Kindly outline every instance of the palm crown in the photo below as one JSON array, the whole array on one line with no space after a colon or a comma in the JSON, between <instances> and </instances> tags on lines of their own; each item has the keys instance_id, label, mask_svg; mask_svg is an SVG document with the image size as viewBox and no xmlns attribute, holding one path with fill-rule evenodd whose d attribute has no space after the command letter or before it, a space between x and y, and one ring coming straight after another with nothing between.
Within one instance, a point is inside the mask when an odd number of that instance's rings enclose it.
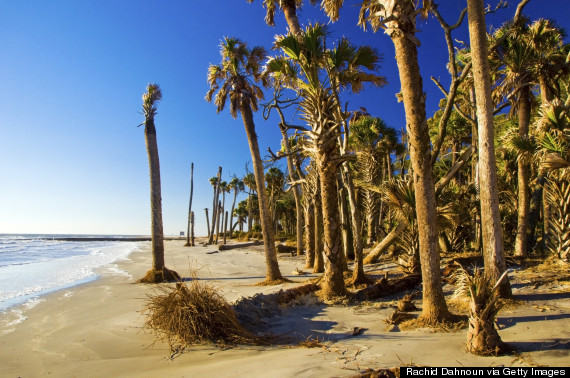
<instances>
[{"instance_id":1,"label":"palm crown","mask_svg":"<svg viewBox=\"0 0 570 378\"><path fill-rule=\"evenodd\" d=\"M229 96L230 102L230 112L232 117L236 118L238 112L242 106L249 105L253 111L257 111L258 107L258 99L263 99L264 97L262 89L254 83L261 83L262 86L267 87L269 83L266 77L261 74L260 64L265 59L266 55L265 49L261 47L248 48L245 42L233 37L225 37L221 43L221 48L220 53L222 57L222 62L218 65L210 65L208 71L208 82L211 86L205 98L210 103L213 97L218 112L222 111L225 107L226 102Z\"/></svg>"}]
</instances>

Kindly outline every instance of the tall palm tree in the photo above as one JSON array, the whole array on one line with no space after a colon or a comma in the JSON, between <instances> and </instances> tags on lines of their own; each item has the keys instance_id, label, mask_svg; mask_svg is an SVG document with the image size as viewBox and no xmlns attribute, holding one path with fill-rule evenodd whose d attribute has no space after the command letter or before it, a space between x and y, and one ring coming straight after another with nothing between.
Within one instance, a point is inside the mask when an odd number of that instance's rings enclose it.
<instances>
[{"instance_id":1,"label":"tall palm tree","mask_svg":"<svg viewBox=\"0 0 570 378\"><path fill-rule=\"evenodd\" d=\"M157 112L156 103L162 99L162 93L160 87L156 84L152 83L147 86L146 91L142 96L143 104L143 113L145 118L144 125L145 140L149 164L151 205L151 230L152 236L151 247L153 260L152 264L152 268L141 281L149 283L155 283L180 278L176 273L165 268L164 257L164 243L162 213L160 169L155 123L154 120Z\"/></svg>"},{"instance_id":2,"label":"tall palm tree","mask_svg":"<svg viewBox=\"0 0 570 378\"><path fill-rule=\"evenodd\" d=\"M498 188L494 144L493 107L491 89L491 78L489 68L487 38L485 22L485 9L483 0L468 0L469 33L473 66L473 75L476 99L478 127L479 165L479 180L486 184L479 187L481 213L482 235L484 254L485 273L492 282L498 282L502 274L506 271L501 220L498 197ZM504 296L511 296L511 289L508 279L503 279L499 287L499 293Z\"/></svg>"},{"instance_id":3,"label":"tall palm tree","mask_svg":"<svg viewBox=\"0 0 570 378\"><path fill-rule=\"evenodd\" d=\"M518 116L518 134L520 138L528 139L531 114L532 88L536 81L532 71L536 55L531 45L525 40L524 35L528 29L527 20L521 19L516 25L507 25L497 31L495 38L499 39L507 32L507 36L494 52L496 60L503 64L498 72L500 84L496 87L498 96L511 98ZM515 255L524 256L528 254L528 236L530 205L530 177L531 173L529 161L522 157L518 159L517 179L518 195L518 214L517 233L515 243Z\"/></svg>"},{"instance_id":4,"label":"tall palm tree","mask_svg":"<svg viewBox=\"0 0 570 378\"><path fill-rule=\"evenodd\" d=\"M223 111L228 97L230 101L230 113L234 119L239 112L241 114L247 136L251 154L253 165L258 196L267 269L266 274L266 281L271 282L283 279L279 269L265 186L263 167L258 145L253 116L253 112L258 110L258 99L263 99L263 90L255 83L260 83L264 86L268 86L268 80L260 73L261 63L266 57L265 50L261 47L256 47L249 49L245 43L236 38L226 37L221 44L221 50L222 62L218 65L210 65L208 73L208 80L210 88L205 98L209 102L214 101L218 112Z\"/></svg>"},{"instance_id":5,"label":"tall palm tree","mask_svg":"<svg viewBox=\"0 0 570 378\"><path fill-rule=\"evenodd\" d=\"M282 50L283 56L271 58L267 64L267 69L277 82L296 91L301 98L302 119L312 128L303 133L304 137L301 147L314 159L319 178L320 192L324 225L324 241L325 271L323 283L323 292L325 296L343 295L345 291L343 276L343 260L338 203L337 172L344 159L341 154L339 142L340 130L343 121L339 113L338 94L334 89L331 61L336 59L335 64L339 66L352 64L354 72L376 69L377 58L366 61L357 59L346 61L354 56L336 54L336 50L325 49L325 40L328 33L326 26L317 23L306 28L300 36L291 34L276 37L275 48ZM359 75L360 85L364 82L373 82L378 76L370 73ZM374 52L369 48L363 47L357 50ZM359 84L355 82L353 88L357 89ZM338 44L348 45L347 41Z\"/></svg>"},{"instance_id":6,"label":"tall palm tree","mask_svg":"<svg viewBox=\"0 0 570 378\"><path fill-rule=\"evenodd\" d=\"M407 0L365 0L362 4L359 22L364 28L368 22L374 31L383 28L390 37L395 46L396 58L401 84L401 93L404 104L415 190L417 219L419 225L425 225L419 228L420 257L424 291L424 304L421 317L428 322L434 322L450 317L441 284L437 218L435 199L435 189L431 161L430 141L425 109L425 98L417 55L418 40L415 35L416 29L416 18L419 13L416 7L418 2ZM428 11L431 1L423 0L424 8L420 9L424 14Z\"/></svg>"}]
</instances>

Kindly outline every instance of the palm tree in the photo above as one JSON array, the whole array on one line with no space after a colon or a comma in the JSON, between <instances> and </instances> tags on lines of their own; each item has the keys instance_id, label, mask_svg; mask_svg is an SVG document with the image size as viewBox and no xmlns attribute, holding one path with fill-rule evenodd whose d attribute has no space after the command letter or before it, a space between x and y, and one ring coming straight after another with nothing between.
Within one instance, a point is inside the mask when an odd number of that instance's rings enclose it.
<instances>
[{"instance_id":1,"label":"palm tree","mask_svg":"<svg viewBox=\"0 0 570 378\"><path fill-rule=\"evenodd\" d=\"M472 276L466 269L462 268L458 271L457 278L457 288L455 292L455 297L464 297L469 298L469 328L467 338L467 348L469 352L479 355L496 355L501 354L508 350L508 346L502 341L495 327L495 319L497 314L501 307L500 297L498 293L501 281L505 279L507 272L504 272L497 282L493 285L489 278L480 270L476 268Z\"/></svg>"},{"instance_id":2,"label":"palm tree","mask_svg":"<svg viewBox=\"0 0 570 378\"><path fill-rule=\"evenodd\" d=\"M229 184L229 188L234 190L234 198L232 204L230 215L230 238L234 237L233 236L234 227L233 220L235 205L238 193L242 192L245 190L245 186L243 182L238 178L234 176L230 182Z\"/></svg>"},{"instance_id":3,"label":"palm tree","mask_svg":"<svg viewBox=\"0 0 570 378\"><path fill-rule=\"evenodd\" d=\"M256 189L256 184L255 175L249 172L242 178L243 183L249 189L248 194L247 206L248 214L248 233L252 228L253 215L252 206L252 196Z\"/></svg>"},{"instance_id":4,"label":"palm tree","mask_svg":"<svg viewBox=\"0 0 570 378\"><path fill-rule=\"evenodd\" d=\"M162 99L162 93L160 87L156 84L149 84L145 92L142 97L143 101L143 113L145 117L144 128L146 146L149 163L151 204L151 230L152 236L151 247L153 260L152 267L141 281L148 283L156 283L180 278L178 274L165 268L164 259L164 244L162 212L160 172L160 167L155 126L154 119L157 112L156 103Z\"/></svg>"},{"instance_id":5,"label":"palm tree","mask_svg":"<svg viewBox=\"0 0 570 378\"><path fill-rule=\"evenodd\" d=\"M265 188L263 166L259 150L253 117L253 112L258 110L258 99L263 99L263 90L254 83L260 83L264 86L268 85L267 79L260 74L260 65L267 55L262 47L256 47L249 49L245 43L236 38L225 37L221 44L221 50L222 62L218 65L210 65L208 75L208 81L211 87L206 96L206 101L211 102L215 95L214 101L218 112L223 111L228 97L230 101L230 113L234 119L239 112L241 114L248 140L252 159L259 202L259 206L267 269L266 274L266 281L271 282L283 279L279 269L266 192Z\"/></svg>"},{"instance_id":6,"label":"palm tree","mask_svg":"<svg viewBox=\"0 0 570 378\"><path fill-rule=\"evenodd\" d=\"M482 235L484 254L485 273L493 282L497 282L506 270L506 265L504 253L501 219L499 208L498 191L494 145L493 109L490 74L488 56L487 35L485 29L485 9L483 0L468 0L468 8L469 30L473 68L473 75L476 99L478 128L479 164L479 180L486 184L479 187L481 213ZM511 296L511 289L508 279L504 279L500 284L499 293L504 296Z\"/></svg>"},{"instance_id":7,"label":"palm tree","mask_svg":"<svg viewBox=\"0 0 570 378\"><path fill-rule=\"evenodd\" d=\"M263 5L266 9L266 15L265 20L268 26L275 26L275 14L278 8L282 10L290 30L294 35L300 35L302 31L297 15L297 10L302 4L302 0L264 0ZM311 4L315 4L317 0L310 0ZM251 4L254 0L246 0Z\"/></svg>"},{"instance_id":8,"label":"palm tree","mask_svg":"<svg viewBox=\"0 0 570 378\"><path fill-rule=\"evenodd\" d=\"M328 33L326 26L317 23L306 28L302 35L298 36L291 33L285 36L276 36L275 47L283 52L282 56L271 58L267 64L267 69L279 84L282 84L296 91L301 97L302 118L312 129L305 131L301 147L314 159L319 178L320 194L322 201L324 232L325 272L323 283L323 294L330 297L345 294L345 288L343 278L343 255L341 243L340 221L338 205L337 171L344 158L341 154L339 142L340 138L340 129L343 121L339 113L338 94L334 87L333 68L352 64L354 72L360 72L365 69L372 71L376 68L377 58L366 61L357 59L346 61L354 56L338 54L338 50L325 49L325 40ZM378 77L374 74L358 75L361 84L354 81L353 88L357 89L365 82L373 82ZM368 51L373 52L371 48L364 47L357 49L351 46L351 50ZM348 41L342 40L338 45L349 46ZM345 84L339 79L339 86Z\"/></svg>"},{"instance_id":9,"label":"palm tree","mask_svg":"<svg viewBox=\"0 0 570 378\"><path fill-rule=\"evenodd\" d=\"M420 43L415 36L417 15L416 2L405 0L365 0L362 4L359 22L364 28L368 22L374 31L384 28L394 44L401 85L401 93L404 104L415 190L417 222L421 225L426 225L419 228L420 257L424 290L424 305L421 316L425 322L435 322L450 317L443 293L439 268L440 262L434 180L432 169L429 133L425 109L425 98L417 55L417 47ZM422 9L424 15L432 2L423 1L425 8Z\"/></svg>"}]
</instances>

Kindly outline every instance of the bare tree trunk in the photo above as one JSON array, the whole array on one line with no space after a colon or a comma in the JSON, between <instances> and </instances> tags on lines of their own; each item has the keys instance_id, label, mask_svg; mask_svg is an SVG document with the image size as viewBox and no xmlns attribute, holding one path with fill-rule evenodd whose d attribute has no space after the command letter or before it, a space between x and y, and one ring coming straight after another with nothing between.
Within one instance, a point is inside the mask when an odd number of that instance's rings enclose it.
<instances>
[{"instance_id":1,"label":"bare tree trunk","mask_svg":"<svg viewBox=\"0 0 570 378\"><path fill-rule=\"evenodd\" d=\"M208 240L209 240L211 233L210 224L209 219L208 208L205 208L205 213L207 225L208 235Z\"/></svg>"},{"instance_id":2,"label":"bare tree trunk","mask_svg":"<svg viewBox=\"0 0 570 378\"><path fill-rule=\"evenodd\" d=\"M374 246L366 257L363 262L365 264L369 264L377 262L378 258L396 241L401 233L407 228L407 224L404 222L400 222L385 238Z\"/></svg>"},{"instance_id":3,"label":"bare tree trunk","mask_svg":"<svg viewBox=\"0 0 570 378\"><path fill-rule=\"evenodd\" d=\"M224 245L227 244L227 233L228 217L228 213L226 210L225 214L224 225L224 232L223 243Z\"/></svg>"},{"instance_id":4,"label":"bare tree trunk","mask_svg":"<svg viewBox=\"0 0 570 378\"><path fill-rule=\"evenodd\" d=\"M219 241L220 229L220 217L223 217L223 210L221 201L220 200L217 207L216 226L216 231L215 244L217 245Z\"/></svg>"},{"instance_id":5,"label":"bare tree trunk","mask_svg":"<svg viewBox=\"0 0 570 378\"><path fill-rule=\"evenodd\" d=\"M506 268L503 245L503 240L499 206L494 144L493 107L491 96L491 88L488 55L488 50L485 20L485 9L483 0L468 0L468 15L474 82L477 106L479 161L479 172L480 182L485 184L479 186L480 192L482 235L484 255L485 272L492 282L497 282ZM501 296L511 296L511 289L508 279L501 281L500 291Z\"/></svg>"},{"instance_id":6,"label":"bare tree trunk","mask_svg":"<svg viewBox=\"0 0 570 378\"><path fill-rule=\"evenodd\" d=\"M305 268L313 268L315 256L315 228L314 205L310 204L312 205L307 206L305 213L305 228L306 226L305 239L306 263Z\"/></svg>"},{"instance_id":7,"label":"bare tree trunk","mask_svg":"<svg viewBox=\"0 0 570 378\"><path fill-rule=\"evenodd\" d=\"M237 192L238 192L237 188L234 188L234 197L230 213L230 239L234 238L233 237L233 233L235 225L234 226L233 220L235 207L235 203L237 198Z\"/></svg>"},{"instance_id":8,"label":"bare tree trunk","mask_svg":"<svg viewBox=\"0 0 570 378\"><path fill-rule=\"evenodd\" d=\"M322 209L322 205L320 195L320 189L317 181L317 191L315 196L314 217L315 222L314 243L315 249L313 267L313 273L323 273L325 268L324 266L323 251L323 232Z\"/></svg>"},{"instance_id":9,"label":"bare tree trunk","mask_svg":"<svg viewBox=\"0 0 570 378\"><path fill-rule=\"evenodd\" d=\"M530 189L529 185L530 177L530 166L526 158L518 158L518 214L517 233L515 241L515 256L526 256L528 253L528 232L530 208ZM528 138L531 106L530 101L530 87L525 87L520 89L518 103L519 136L523 138Z\"/></svg>"},{"instance_id":10,"label":"bare tree trunk","mask_svg":"<svg viewBox=\"0 0 570 378\"><path fill-rule=\"evenodd\" d=\"M195 235L194 231L195 223L195 218L193 210L191 213L191 226L190 230L191 236L190 240L191 246L195 246Z\"/></svg>"},{"instance_id":11,"label":"bare tree trunk","mask_svg":"<svg viewBox=\"0 0 570 378\"><path fill-rule=\"evenodd\" d=\"M145 121L145 138L147 153L149 161L150 183L151 211L151 232L152 238L151 245L153 260L152 269L156 271L162 271L164 267L164 243L162 213L161 191L160 168L156 132L154 120L150 119Z\"/></svg>"},{"instance_id":12,"label":"bare tree trunk","mask_svg":"<svg viewBox=\"0 0 570 378\"><path fill-rule=\"evenodd\" d=\"M216 230L216 225L218 224L219 216L219 206L218 208L219 200L219 185L221 182L222 169L221 165L218 169L217 178L217 183L214 189L213 209L212 212L212 225L210 237L209 236L208 244L213 244L214 240L214 234ZM217 240L216 243L217 245Z\"/></svg>"},{"instance_id":13,"label":"bare tree trunk","mask_svg":"<svg viewBox=\"0 0 570 378\"><path fill-rule=\"evenodd\" d=\"M262 233L265 250L266 266L266 281L270 282L283 279L279 269L273 231L271 226L271 222L265 185L265 181L262 160L260 154L252 111L248 104L241 103L240 110L244 124L251 153L257 190L259 205L260 217L262 225Z\"/></svg>"},{"instance_id":14,"label":"bare tree trunk","mask_svg":"<svg viewBox=\"0 0 570 378\"><path fill-rule=\"evenodd\" d=\"M189 207L188 216L188 222L187 231L186 246L194 246L193 242L190 241L190 231L192 215L192 210L193 186L193 175L194 165L195 164L191 163L191 175L190 180L191 178L190 193Z\"/></svg>"}]
</instances>

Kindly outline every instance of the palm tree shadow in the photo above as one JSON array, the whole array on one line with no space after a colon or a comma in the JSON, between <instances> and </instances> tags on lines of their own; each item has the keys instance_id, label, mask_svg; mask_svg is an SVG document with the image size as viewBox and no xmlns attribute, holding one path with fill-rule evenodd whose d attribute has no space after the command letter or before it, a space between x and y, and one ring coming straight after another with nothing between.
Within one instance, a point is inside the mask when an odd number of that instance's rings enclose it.
<instances>
[{"instance_id":1,"label":"palm tree shadow","mask_svg":"<svg viewBox=\"0 0 570 378\"><path fill-rule=\"evenodd\" d=\"M522 341L508 342L508 345L512 347L516 350L520 352L528 352L551 351L556 350L561 357L570 355L570 341L567 339L548 339L550 340L532 341Z\"/></svg>"},{"instance_id":2,"label":"palm tree shadow","mask_svg":"<svg viewBox=\"0 0 570 378\"><path fill-rule=\"evenodd\" d=\"M512 317L498 318L497 323L501 330L512 327L520 323L532 322L536 322L548 320L553 320L568 319L570 318L570 314L553 314L549 315L542 315L528 316Z\"/></svg>"}]
</instances>

